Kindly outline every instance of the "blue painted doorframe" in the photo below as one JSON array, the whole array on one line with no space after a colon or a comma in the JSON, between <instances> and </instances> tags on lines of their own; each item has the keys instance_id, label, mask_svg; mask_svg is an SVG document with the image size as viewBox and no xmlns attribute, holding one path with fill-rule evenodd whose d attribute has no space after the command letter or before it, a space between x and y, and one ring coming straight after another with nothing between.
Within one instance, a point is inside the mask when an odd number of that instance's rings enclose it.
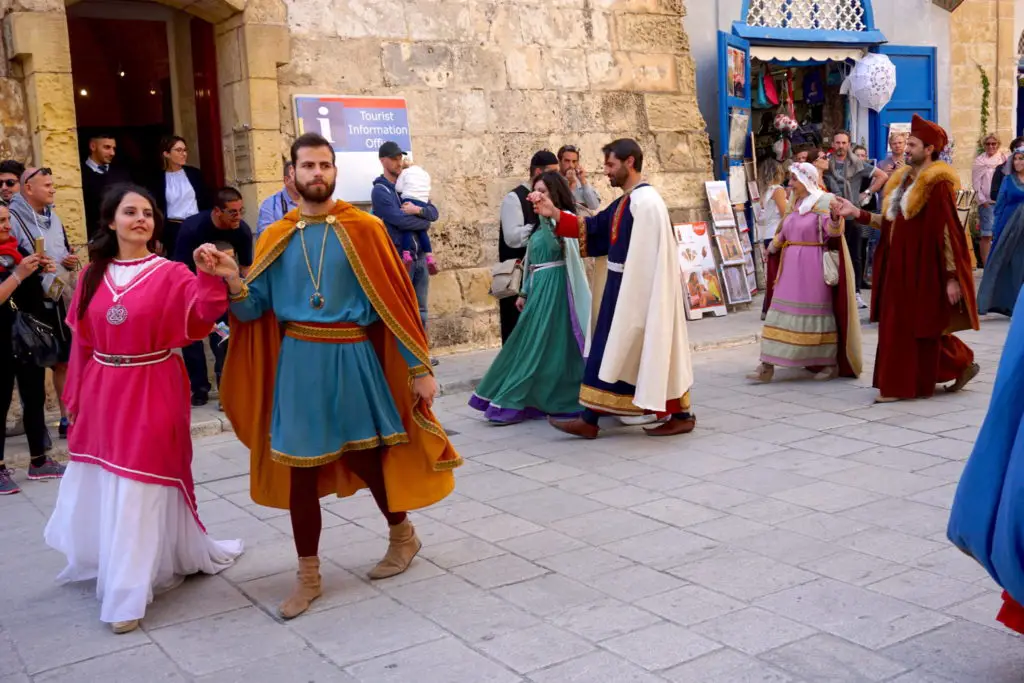
<instances>
[{"instance_id":1,"label":"blue painted doorframe","mask_svg":"<svg viewBox=\"0 0 1024 683\"><path fill-rule=\"evenodd\" d=\"M869 118L870 137L869 142L869 153L872 158L881 159L887 156L887 143L889 126L893 123L910 122L914 113L934 122L937 117L937 100L936 47L881 45L876 51L889 57L896 67L896 90L888 105L880 112L871 111Z\"/></svg>"},{"instance_id":2,"label":"blue painted doorframe","mask_svg":"<svg viewBox=\"0 0 1024 683\"><path fill-rule=\"evenodd\" d=\"M718 37L719 93L719 143L715 151L717 158L714 163L720 180L728 180L730 166L743 165L743 159L729 158L730 111L734 109L744 109L751 114L751 91L752 79L749 41L720 31ZM729 47L741 51L744 55L744 85L738 92L729 78Z\"/></svg>"}]
</instances>

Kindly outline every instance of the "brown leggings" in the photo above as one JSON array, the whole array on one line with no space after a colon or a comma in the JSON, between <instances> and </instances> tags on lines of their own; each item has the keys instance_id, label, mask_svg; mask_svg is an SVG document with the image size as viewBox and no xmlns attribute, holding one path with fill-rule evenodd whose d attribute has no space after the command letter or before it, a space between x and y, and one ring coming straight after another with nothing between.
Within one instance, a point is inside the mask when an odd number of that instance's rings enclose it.
<instances>
[{"instance_id":1,"label":"brown leggings","mask_svg":"<svg viewBox=\"0 0 1024 683\"><path fill-rule=\"evenodd\" d=\"M322 525L321 511L317 486L320 467L300 468L295 466L291 470L290 497L289 505L293 533L298 557L317 556ZM366 483L380 510L391 526L399 524L406 519L406 512L389 512L380 450L354 451L343 456L345 463L352 472Z\"/></svg>"}]
</instances>

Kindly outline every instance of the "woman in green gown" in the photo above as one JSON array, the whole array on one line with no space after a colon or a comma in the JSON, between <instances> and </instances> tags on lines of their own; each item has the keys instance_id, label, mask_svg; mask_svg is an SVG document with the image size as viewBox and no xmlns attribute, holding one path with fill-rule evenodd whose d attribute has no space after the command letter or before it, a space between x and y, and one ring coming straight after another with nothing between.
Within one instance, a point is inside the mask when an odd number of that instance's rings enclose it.
<instances>
[{"instance_id":1,"label":"woman in green gown","mask_svg":"<svg viewBox=\"0 0 1024 683\"><path fill-rule=\"evenodd\" d=\"M499 424L511 424L551 416L573 416L583 410L577 401L584 368L585 337L590 328L591 297L577 240L556 237L551 219L541 218L528 241L522 289L517 305L523 311L516 327L469 401L470 406L483 412L488 421ZM558 172L548 172L541 175L534 184L534 190L549 195L558 209L575 212L575 202L566 180Z\"/></svg>"}]
</instances>

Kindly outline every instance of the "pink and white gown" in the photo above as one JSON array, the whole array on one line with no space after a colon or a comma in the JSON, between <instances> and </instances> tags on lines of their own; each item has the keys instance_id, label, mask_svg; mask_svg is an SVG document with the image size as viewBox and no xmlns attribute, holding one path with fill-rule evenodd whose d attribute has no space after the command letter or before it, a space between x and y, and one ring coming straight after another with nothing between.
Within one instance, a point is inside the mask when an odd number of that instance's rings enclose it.
<instances>
[{"instance_id":1,"label":"pink and white gown","mask_svg":"<svg viewBox=\"0 0 1024 683\"><path fill-rule=\"evenodd\" d=\"M67 321L74 333L68 380L63 398L75 420L69 431L70 462L60 485L56 506L43 534L48 545L66 555L68 564L58 577L59 583L97 579L97 596L101 603L101 621L111 623L141 619L154 594L176 587L186 575L200 572L215 574L232 565L243 549L241 540L218 541L209 537L199 518L191 469L190 394L187 373L178 349L205 337L228 307L226 285L218 277L191 273L185 265L153 256L135 261L113 261L81 321L76 313L83 286L79 287Z\"/></svg>"}]
</instances>

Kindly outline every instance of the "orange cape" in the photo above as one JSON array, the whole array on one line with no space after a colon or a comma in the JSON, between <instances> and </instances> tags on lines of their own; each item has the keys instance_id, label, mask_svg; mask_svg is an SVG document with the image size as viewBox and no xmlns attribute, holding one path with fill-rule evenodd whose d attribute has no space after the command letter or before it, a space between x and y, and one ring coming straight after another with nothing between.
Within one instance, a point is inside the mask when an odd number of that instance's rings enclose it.
<instances>
[{"instance_id":1,"label":"orange cape","mask_svg":"<svg viewBox=\"0 0 1024 683\"><path fill-rule=\"evenodd\" d=\"M338 220L332 225L363 289L382 321L367 328L397 409L408 436L408 442L381 450L389 507L394 511L412 510L439 502L455 488L452 470L463 463L431 410L412 396L409 367L399 350L399 339L429 369L428 345L412 283L380 220L339 200L330 212ZM251 495L255 504L284 509L289 507L290 468L270 459L270 430L276 372L283 331L272 310L253 322L241 322L232 315L230 319L231 337L222 380L222 406L238 437L251 451ZM256 245L255 261L246 280L250 283L262 275L284 251L296 230L299 210L293 210L281 220L268 227ZM349 470L343 457L320 468L319 495L349 496L366 485Z\"/></svg>"}]
</instances>

